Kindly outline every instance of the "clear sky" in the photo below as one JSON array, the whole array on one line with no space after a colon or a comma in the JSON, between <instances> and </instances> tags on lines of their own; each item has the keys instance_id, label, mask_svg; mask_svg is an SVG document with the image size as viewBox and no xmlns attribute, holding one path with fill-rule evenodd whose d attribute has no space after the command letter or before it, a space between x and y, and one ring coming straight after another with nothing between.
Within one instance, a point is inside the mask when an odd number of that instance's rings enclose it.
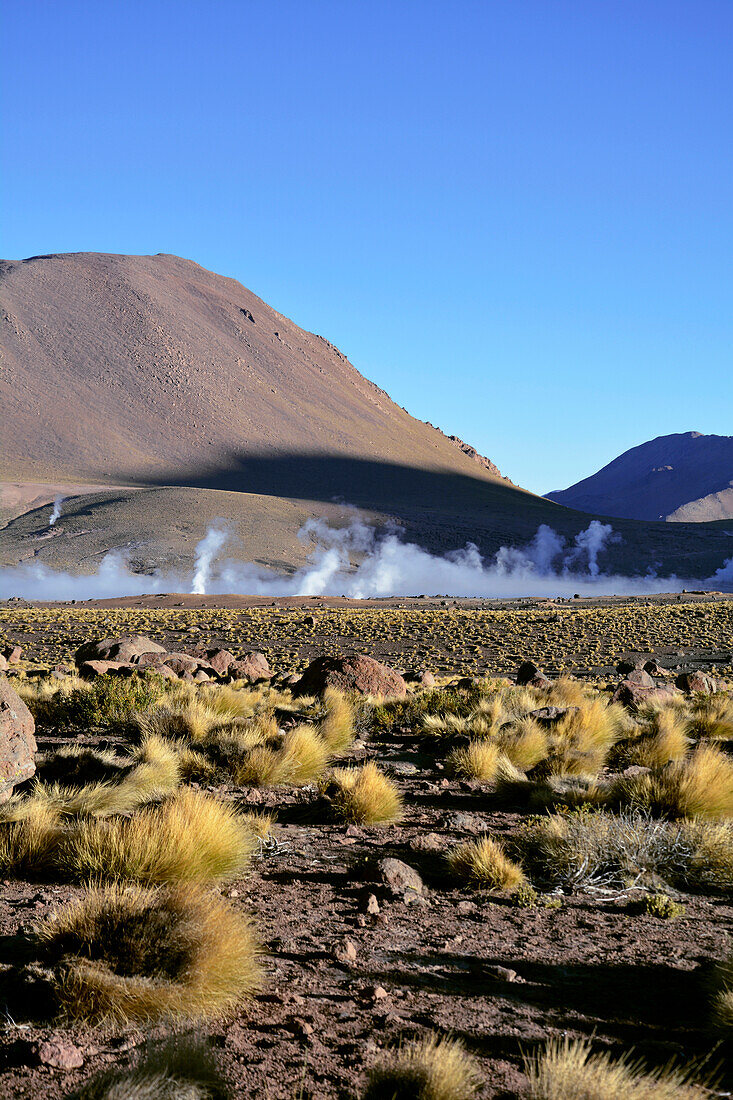
<instances>
[{"instance_id":1,"label":"clear sky","mask_svg":"<svg viewBox=\"0 0 733 1100\"><path fill-rule=\"evenodd\" d=\"M409 411L472 443L519 483L538 492L564 487L647 438L680 430L733 434L733 6L732 0L542 0L209 0L6 0L0 28L3 169L0 253L8 259L59 251L172 252L236 278L299 324L326 336Z\"/></svg>"}]
</instances>

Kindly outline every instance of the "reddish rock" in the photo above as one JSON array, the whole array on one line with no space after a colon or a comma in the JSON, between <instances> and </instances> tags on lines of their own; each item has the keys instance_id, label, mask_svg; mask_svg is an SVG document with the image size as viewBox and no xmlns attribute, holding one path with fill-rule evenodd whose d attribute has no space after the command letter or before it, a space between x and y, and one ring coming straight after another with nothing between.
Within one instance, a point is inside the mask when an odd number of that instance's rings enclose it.
<instances>
[{"instance_id":1,"label":"reddish rock","mask_svg":"<svg viewBox=\"0 0 733 1100\"><path fill-rule=\"evenodd\" d=\"M644 688L655 688L655 683L651 676L643 669L636 669L629 673L626 678L626 682Z\"/></svg>"},{"instance_id":2,"label":"reddish rock","mask_svg":"<svg viewBox=\"0 0 733 1100\"><path fill-rule=\"evenodd\" d=\"M37 1050L38 1060L43 1064L54 1068L68 1070L79 1068L84 1065L84 1058L80 1049L67 1039L63 1038L55 1038L40 1043Z\"/></svg>"},{"instance_id":3,"label":"reddish rock","mask_svg":"<svg viewBox=\"0 0 733 1100\"><path fill-rule=\"evenodd\" d=\"M682 690L690 694L694 693L713 694L718 690L717 681L712 676L700 671L689 673L684 673L678 676L675 681L676 686Z\"/></svg>"},{"instance_id":4,"label":"reddish rock","mask_svg":"<svg viewBox=\"0 0 733 1100\"><path fill-rule=\"evenodd\" d=\"M35 725L30 711L5 678L0 678L0 802L7 801L14 786L30 778L35 772L34 755L37 749L34 733Z\"/></svg>"},{"instance_id":5,"label":"reddish rock","mask_svg":"<svg viewBox=\"0 0 733 1100\"><path fill-rule=\"evenodd\" d=\"M401 897L409 890L422 896L424 889L424 885L419 873L407 864L400 860L392 857L387 857L380 860L377 865L381 880L394 896Z\"/></svg>"},{"instance_id":6,"label":"reddish rock","mask_svg":"<svg viewBox=\"0 0 733 1100\"><path fill-rule=\"evenodd\" d=\"M0 673L7 671L8 667L8 662L4 656L0 655Z\"/></svg>"},{"instance_id":7,"label":"reddish rock","mask_svg":"<svg viewBox=\"0 0 733 1100\"><path fill-rule=\"evenodd\" d=\"M404 697L407 693L407 686L405 680L391 668L365 655L346 657L321 656L309 665L293 690L296 695L319 695L329 686L340 690L353 691L378 696L393 696Z\"/></svg>"},{"instance_id":8,"label":"reddish rock","mask_svg":"<svg viewBox=\"0 0 733 1100\"><path fill-rule=\"evenodd\" d=\"M631 710L636 710L643 704L651 700L661 701L673 698L677 693L673 687L657 687L652 683L652 687L646 687L625 679L617 687L612 697L611 702L619 703Z\"/></svg>"},{"instance_id":9,"label":"reddish rock","mask_svg":"<svg viewBox=\"0 0 733 1100\"><path fill-rule=\"evenodd\" d=\"M219 676L223 676L227 674L231 666L235 663L236 659L234 655L228 650L221 648L215 649L202 649L196 651L197 656L205 660L208 665L212 667Z\"/></svg>"},{"instance_id":10,"label":"reddish rock","mask_svg":"<svg viewBox=\"0 0 733 1100\"><path fill-rule=\"evenodd\" d=\"M2 648L0 652L9 665L17 663L21 660L23 650L21 646L13 644L9 644Z\"/></svg>"},{"instance_id":11,"label":"reddish rock","mask_svg":"<svg viewBox=\"0 0 733 1100\"><path fill-rule=\"evenodd\" d=\"M418 673L417 682L422 688L433 688L436 684L436 680L434 674L429 671L425 671Z\"/></svg>"},{"instance_id":12,"label":"reddish rock","mask_svg":"<svg viewBox=\"0 0 733 1100\"><path fill-rule=\"evenodd\" d=\"M81 663L78 669L80 677L85 680L93 680L100 676L118 672L123 665L119 662L104 660L89 660Z\"/></svg>"},{"instance_id":13,"label":"reddish rock","mask_svg":"<svg viewBox=\"0 0 733 1100\"><path fill-rule=\"evenodd\" d=\"M139 658L142 654L153 653L165 653L165 649L145 636L139 635L112 637L82 644L75 654L75 664L80 667L84 662L97 661L114 661L122 663L128 663Z\"/></svg>"},{"instance_id":14,"label":"reddish rock","mask_svg":"<svg viewBox=\"0 0 733 1100\"><path fill-rule=\"evenodd\" d=\"M227 674L234 680L244 680L255 681L261 679L271 679L274 675L264 654L254 651L245 654L236 660L228 667Z\"/></svg>"},{"instance_id":15,"label":"reddish rock","mask_svg":"<svg viewBox=\"0 0 733 1100\"><path fill-rule=\"evenodd\" d=\"M569 707L547 706L531 711L528 716L543 725L550 726L569 713L578 711L580 709L576 706Z\"/></svg>"}]
</instances>

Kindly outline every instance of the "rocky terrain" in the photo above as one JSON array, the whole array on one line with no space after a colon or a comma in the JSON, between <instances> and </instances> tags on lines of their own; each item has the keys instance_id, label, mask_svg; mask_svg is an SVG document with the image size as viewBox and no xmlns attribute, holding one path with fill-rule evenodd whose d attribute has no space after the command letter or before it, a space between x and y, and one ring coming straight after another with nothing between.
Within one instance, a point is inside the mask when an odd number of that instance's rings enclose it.
<instances>
[{"instance_id":1,"label":"rocky terrain","mask_svg":"<svg viewBox=\"0 0 733 1100\"><path fill-rule=\"evenodd\" d=\"M0 608L0 680L35 716L36 786L19 776L15 796L0 809L3 1028L0 1033L0 1091L11 1097L107 1095L80 1091L103 1072L144 1075L159 1049L168 1072L197 1075L199 1097L362 1098L420 1096L429 1043L461 1043L443 1067L446 1100L559 1097L571 1091L549 1092L547 1041L589 1042L593 1057L633 1054L644 1062L625 1078L623 1094L691 1100L730 1094L727 955L733 912L733 802L732 597L689 594L648 600L586 601L222 600L181 596L54 606L10 604ZM203 802L212 814L221 805L260 831L249 856L200 887L228 922L250 915L266 952L255 985L235 1004L208 1016L191 1006L176 1020L153 1016L124 1018L93 1019L90 1001L64 1002L63 974L87 984L97 972L68 954L56 961L38 934L68 917L70 902L89 904L83 869L104 837L117 837L118 887L137 882L164 899L170 880L165 829ZM147 871L125 851L133 824L158 828L163 847ZM353 803L347 779L372 768L382 777L379 798ZM107 1013L135 992L121 972L105 979ZM419 1075L393 1077L399 1050L414 1052ZM195 860L210 841L199 823L194 853L180 838L177 858ZM164 1053L173 1034L195 1043L189 1059ZM687 1085L662 1069L687 1066ZM48 834L47 813L63 814Z\"/></svg>"},{"instance_id":2,"label":"rocky terrain","mask_svg":"<svg viewBox=\"0 0 733 1100\"><path fill-rule=\"evenodd\" d=\"M659 437L628 450L594 474L565 489L548 493L547 497L570 508L612 516L648 520L665 520L682 523L730 520L733 516L733 437L687 432Z\"/></svg>"}]
</instances>

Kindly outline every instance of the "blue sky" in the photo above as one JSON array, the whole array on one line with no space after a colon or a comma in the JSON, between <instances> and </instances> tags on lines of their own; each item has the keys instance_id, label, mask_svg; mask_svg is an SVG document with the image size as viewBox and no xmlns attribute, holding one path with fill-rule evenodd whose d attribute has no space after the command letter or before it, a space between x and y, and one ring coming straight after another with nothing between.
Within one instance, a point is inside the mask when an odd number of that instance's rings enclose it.
<instances>
[{"instance_id":1,"label":"blue sky","mask_svg":"<svg viewBox=\"0 0 733 1100\"><path fill-rule=\"evenodd\" d=\"M677 430L733 434L733 2L620 0L482 2L414 0L265 0L254 2L6 0L2 25L2 215L0 253L9 259L58 251L173 252L237 278L279 310L337 344L360 370L414 414L470 441L520 484L539 492L567 486L638 442Z\"/></svg>"}]
</instances>

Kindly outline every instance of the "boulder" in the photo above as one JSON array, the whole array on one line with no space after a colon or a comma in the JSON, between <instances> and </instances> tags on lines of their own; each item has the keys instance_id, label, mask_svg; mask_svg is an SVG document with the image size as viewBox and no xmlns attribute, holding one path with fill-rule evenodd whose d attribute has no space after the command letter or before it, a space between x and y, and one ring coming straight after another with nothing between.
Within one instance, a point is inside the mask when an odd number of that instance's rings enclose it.
<instances>
[{"instance_id":1,"label":"boulder","mask_svg":"<svg viewBox=\"0 0 733 1100\"><path fill-rule=\"evenodd\" d=\"M219 676L223 676L227 674L231 666L235 663L236 659L234 655L228 650L221 648L200 651L200 655L214 670Z\"/></svg>"},{"instance_id":2,"label":"boulder","mask_svg":"<svg viewBox=\"0 0 733 1100\"><path fill-rule=\"evenodd\" d=\"M516 674L516 684L522 686L529 684L541 672L534 662L528 660L522 662L519 667Z\"/></svg>"},{"instance_id":3,"label":"boulder","mask_svg":"<svg viewBox=\"0 0 733 1100\"><path fill-rule=\"evenodd\" d=\"M165 648L142 635L111 637L83 644L75 653L75 662L78 667L86 662L95 661L115 661L121 663L128 663L139 658L142 654L153 653L165 653Z\"/></svg>"},{"instance_id":4,"label":"boulder","mask_svg":"<svg viewBox=\"0 0 733 1100\"><path fill-rule=\"evenodd\" d=\"M616 670L620 676L626 677L631 673L635 671L644 669L645 664L647 659L642 656L638 657L631 657L620 659L616 665Z\"/></svg>"},{"instance_id":5,"label":"boulder","mask_svg":"<svg viewBox=\"0 0 733 1100\"><path fill-rule=\"evenodd\" d=\"M550 726L568 714L580 710L577 706L564 707L554 706L547 706L535 710L529 713L528 717L532 718L536 721L545 726Z\"/></svg>"},{"instance_id":6,"label":"boulder","mask_svg":"<svg viewBox=\"0 0 733 1100\"><path fill-rule=\"evenodd\" d=\"M249 652L237 659L228 667L227 674L234 680L247 680L251 682L261 679L271 679L274 675L264 654L260 652Z\"/></svg>"},{"instance_id":7,"label":"boulder","mask_svg":"<svg viewBox=\"0 0 733 1100\"><path fill-rule=\"evenodd\" d=\"M0 654L0 673L7 671L8 667L8 663L5 657Z\"/></svg>"},{"instance_id":8,"label":"boulder","mask_svg":"<svg viewBox=\"0 0 733 1100\"><path fill-rule=\"evenodd\" d=\"M5 802L10 796L13 787L31 777L35 772L34 755L37 749L34 733L35 727L33 717L27 707L4 677L0 677L0 802Z\"/></svg>"},{"instance_id":9,"label":"boulder","mask_svg":"<svg viewBox=\"0 0 733 1100\"><path fill-rule=\"evenodd\" d=\"M424 688L432 688L436 686L436 680L434 674L426 669L417 675L417 683Z\"/></svg>"},{"instance_id":10,"label":"boulder","mask_svg":"<svg viewBox=\"0 0 733 1100\"><path fill-rule=\"evenodd\" d=\"M93 680L100 676L111 674L115 674L123 667L121 662L110 661L106 660L89 660L80 663L78 668L79 676L85 680Z\"/></svg>"},{"instance_id":11,"label":"boulder","mask_svg":"<svg viewBox=\"0 0 733 1100\"><path fill-rule=\"evenodd\" d=\"M22 646L11 643L3 647L0 653L7 662L9 664L13 664L18 663L21 659L23 651Z\"/></svg>"},{"instance_id":12,"label":"boulder","mask_svg":"<svg viewBox=\"0 0 733 1100\"><path fill-rule=\"evenodd\" d=\"M712 694L716 692L718 688L717 682L714 677L700 671L688 673L683 673L676 678L675 683L678 688L689 694L695 693Z\"/></svg>"},{"instance_id":13,"label":"boulder","mask_svg":"<svg viewBox=\"0 0 733 1100\"><path fill-rule=\"evenodd\" d=\"M297 695L320 695L327 687L379 696L393 696L404 697L407 693L407 686L405 680L391 668L365 655L357 655L346 657L322 656L311 662L292 691Z\"/></svg>"},{"instance_id":14,"label":"boulder","mask_svg":"<svg viewBox=\"0 0 733 1100\"><path fill-rule=\"evenodd\" d=\"M646 688L654 688L655 684L650 674L642 669L634 669L627 675L625 679L627 683L631 683L639 687Z\"/></svg>"},{"instance_id":15,"label":"boulder","mask_svg":"<svg viewBox=\"0 0 733 1100\"><path fill-rule=\"evenodd\" d=\"M651 700L663 701L673 698L678 692L673 688L668 686L662 687L657 687L652 683L652 687L645 687L627 679L621 682L616 689L610 702L619 703L631 710L636 710L643 704Z\"/></svg>"}]
</instances>

